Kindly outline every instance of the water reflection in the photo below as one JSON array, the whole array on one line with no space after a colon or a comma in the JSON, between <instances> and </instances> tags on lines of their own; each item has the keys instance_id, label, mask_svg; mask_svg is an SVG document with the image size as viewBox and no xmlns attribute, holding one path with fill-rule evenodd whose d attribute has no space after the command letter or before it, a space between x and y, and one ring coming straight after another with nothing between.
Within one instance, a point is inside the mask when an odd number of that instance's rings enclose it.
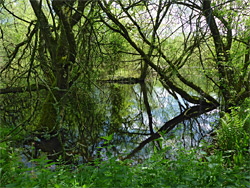
<instances>
[{"instance_id":1,"label":"water reflection","mask_svg":"<svg viewBox=\"0 0 250 188\"><path fill-rule=\"evenodd\" d=\"M142 88L142 84L127 85L123 84L104 84L101 92L97 89L95 96L91 96L95 101L85 105L90 107L79 112L69 111L70 118L66 119L64 126L65 146L66 151L70 151L73 155L77 156L78 163L85 163L97 158L106 159L111 156L120 156L124 157L128 154L143 141L151 136L152 132L155 133L167 122L177 116L187 108L194 105L186 101L178 94L173 95L163 87L159 81L147 82ZM218 112L215 110L192 119L183 121L166 134L162 134L162 148L171 147L173 150L180 145L187 148L199 146L202 139L209 141L210 137L206 136L213 130L217 123L218 116ZM155 147L159 149L159 142L149 142L141 151L136 154L134 158L138 158L142 159L147 158L154 152ZM113 138L107 145L102 137L110 135L113 134ZM171 157L172 152L166 152L166 157ZM147 100L144 99L145 91L146 88ZM101 108L97 108L90 106L93 104ZM80 109L73 106L68 109ZM87 99L83 94L83 101ZM101 111L101 115L97 114ZM153 118L150 120L150 115ZM152 123L152 130L150 127Z\"/></svg>"},{"instance_id":2,"label":"water reflection","mask_svg":"<svg viewBox=\"0 0 250 188\"><path fill-rule=\"evenodd\" d=\"M174 148L181 144L183 146L187 148L199 146L202 139L209 141L211 137L207 136L214 128L217 122L218 117L218 112L215 110L211 112L206 114L202 114L200 117L189 120L185 120L164 136L163 147L170 146ZM123 116L123 119L128 119L133 120L132 124L126 125L128 124L124 123L123 124L124 131L128 131L130 133L140 133L143 135L139 135L131 137L127 134L124 138L124 143L120 143L117 147L119 151L128 151L128 150L136 147L141 141L145 140L149 136L142 134L147 134L150 135L149 124L149 119L147 111L144 104L143 95L142 89L140 83L133 86L122 87L122 89L127 90L125 89L134 91L129 96L129 98L126 94L125 100L132 105L128 107L127 111L129 111L129 116ZM174 97L159 83L155 82L154 84L150 83L146 85L147 90L148 94L148 100L150 105L152 117L152 123L154 132L157 132L164 123L180 114L184 109L194 105L186 101L178 94ZM145 146L138 156L142 156L146 157L151 155L149 154L153 152L154 142ZM119 136L115 134L114 136L114 140L120 140L120 134ZM127 93L126 91L123 93Z\"/></svg>"}]
</instances>

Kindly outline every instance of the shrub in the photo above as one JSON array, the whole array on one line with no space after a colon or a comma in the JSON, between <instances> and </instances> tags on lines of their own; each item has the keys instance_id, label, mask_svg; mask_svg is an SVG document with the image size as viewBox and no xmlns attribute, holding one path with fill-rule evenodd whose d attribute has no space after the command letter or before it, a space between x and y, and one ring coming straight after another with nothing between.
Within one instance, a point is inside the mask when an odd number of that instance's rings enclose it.
<instances>
[{"instance_id":1,"label":"shrub","mask_svg":"<svg viewBox=\"0 0 250 188\"><path fill-rule=\"evenodd\" d=\"M242 163L248 162L249 160L249 132L246 131L247 129L250 118L250 113L247 113L247 115L243 114L243 116L240 112L242 111L240 107L238 108L233 108L231 114L226 113L224 117L222 118L221 119L221 126L219 130L217 132L217 142L218 148L222 151L224 156L228 157L227 163L230 164L234 164L239 165ZM245 112L250 111L250 108L244 110Z\"/></svg>"}]
</instances>

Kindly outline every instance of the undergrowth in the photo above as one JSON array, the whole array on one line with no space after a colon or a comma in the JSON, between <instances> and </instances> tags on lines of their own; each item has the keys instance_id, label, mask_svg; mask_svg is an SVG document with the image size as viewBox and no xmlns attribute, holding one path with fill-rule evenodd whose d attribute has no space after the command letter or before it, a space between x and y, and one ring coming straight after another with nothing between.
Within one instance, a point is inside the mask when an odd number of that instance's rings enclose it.
<instances>
[{"instance_id":1,"label":"undergrowth","mask_svg":"<svg viewBox=\"0 0 250 188\"><path fill-rule=\"evenodd\" d=\"M217 134L217 146L209 144L199 148L187 150L180 146L176 148L167 147L151 155L151 157L139 164L135 165L133 160L127 160L123 161L111 156L105 161L95 160L93 164L71 165L63 165L59 163L51 163L44 157L40 159L35 159L29 162L29 165L25 164L16 149L12 148L6 143L0 143L1 166L0 171L0 187L53 187L57 188L64 187L250 187L250 170L249 147L249 134L245 130L245 124L248 120L249 116L244 116L243 121L235 111L233 111L230 117L228 114L222 121L221 127ZM166 159L166 153L173 150L176 154L175 159ZM212 153L207 153L206 148L214 148ZM112 137L106 137L108 143Z\"/></svg>"},{"instance_id":2,"label":"undergrowth","mask_svg":"<svg viewBox=\"0 0 250 188\"><path fill-rule=\"evenodd\" d=\"M25 167L19 160L17 156L12 156L12 160L6 163L1 159L1 187L75 187L250 187L249 165L249 161L245 161L245 165L230 167L231 168L224 166L225 159L220 152L217 153L212 156L207 156L206 152L200 152L199 157L196 150L185 151L180 147L178 159L174 160L163 159L163 152L154 154L151 158L143 162L142 164L132 165L133 160L119 161L115 158L110 158L109 160L102 162L96 162L94 166L90 165L81 165L76 167L61 165L57 165L54 170L50 167L56 164L47 164L47 162L44 158L31 161L36 165L29 167ZM203 159L204 156L206 160Z\"/></svg>"}]
</instances>

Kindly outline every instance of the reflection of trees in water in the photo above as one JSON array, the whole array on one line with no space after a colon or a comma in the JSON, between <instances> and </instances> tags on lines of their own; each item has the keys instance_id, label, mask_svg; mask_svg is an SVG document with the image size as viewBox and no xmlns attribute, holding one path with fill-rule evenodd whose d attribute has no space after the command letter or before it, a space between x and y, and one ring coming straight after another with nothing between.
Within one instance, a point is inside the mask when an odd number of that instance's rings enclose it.
<instances>
[{"instance_id":1,"label":"reflection of trees in water","mask_svg":"<svg viewBox=\"0 0 250 188\"><path fill-rule=\"evenodd\" d=\"M156 87L152 83L143 87L139 84L133 85L116 85L115 88L111 85L107 85L103 87L106 94L106 99L102 93L96 92L96 96L90 96L93 100L87 100L85 94L75 92L75 97L72 98L69 106L65 109L64 122L63 127L60 132L68 156L77 155L81 156L81 161L85 161L92 160L96 157L104 157L107 146L100 137L114 133L113 138L109 145L115 145L111 149L112 153L117 155L124 156L127 152L152 134L150 130L148 112L150 112L152 118L151 123L153 133L157 132L162 124L180 113L180 109L184 110L184 106L188 107L189 104L179 97L173 97L162 87L158 83ZM207 130L214 119L205 115L196 119L187 120L182 122L175 128L164 136L167 145L170 139L172 144L182 142L184 146L194 146L198 144L200 140L208 134L210 130ZM46 152L47 143L46 138L39 138L34 142L37 148L36 155L40 154L38 153L39 148ZM153 147L158 143L146 146L141 153L146 157L153 151ZM145 105L144 95L147 92L147 105L151 107L149 110ZM22 142L26 145L29 141L33 142L34 137L31 137ZM31 153L25 152L29 155L29 158L34 157L39 157ZM57 137L50 138L51 144L57 144L52 140ZM146 90L150 87L150 93ZM102 107L99 101L103 101ZM98 149L98 147L103 147L103 149ZM126 96L124 93L130 93ZM98 154L99 151L103 154Z\"/></svg>"},{"instance_id":2,"label":"reflection of trees in water","mask_svg":"<svg viewBox=\"0 0 250 188\"><path fill-rule=\"evenodd\" d=\"M218 115L210 115L216 109L228 112L231 107L240 105L249 95L249 37L247 27L249 20L245 19L249 6L243 6L233 2L222 4L206 1L191 3L161 1L157 2L131 1L127 2L117 1L64 1L55 1L41 5L36 1L31 0L29 5L20 5L3 2L3 17L11 23L3 22L1 29L1 58L5 61L1 69L2 86L0 91L2 104L1 111L1 118L6 130L12 128L2 141L17 139L17 145L35 143L36 149L47 153L54 161L60 156L66 160L71 160L71 156L80 155L85 162L99 156L99 147L109 147L104 144L103 136L114 134L113 139L110 143L112 151L122 153L125 147L130 153L123 158L131 158L141 150L153 151L151 145L161 150L160 141L155 141L163 136L173 141L177 140L187 147L198 145L201 139L208 136ZM24 19L11 12L10 7L17 14L23 11L24 6L31 16ZM243 20L239 24L234 20Z\"/></svg>"},{"instance_id":3,"label":"reflection of trees in water","mask_svg":"<svg viewBox=\"0 0 250 188\"><path fill-rule=\"evenodd\" d=\"M164 136L166 144L170 139L177 144L180 142L187 147L191 147L198 146L201 140L207 137L209 133L213 131L214 128L212 126L215 122L218 117L215 112L215 114L203 115L197 118L193 118L188 120L185 120L180 123L167 134ZM162 124L175 117L185 109L190 107L191 104L179 97L174 97L170 95L164 88L159 86L155 86L149 94L149 101L151 107L152 123L153 131L157 132ZM136 132L140 132L140 130L147 130L146 133L151 134L149 126L148 113L147 105L144 104L145 100L141 99L144 97L143 92L138 89L136 89L137 92L135 96L139 97L133 100L136 104L132 106L144 107L141 109L139 109L141 118L135 123L133 128L128 131ZM147 151L149 152L153 152L152 146L147 146L152 149L146 149L143 153ZM165 104L162 108L159 104ZM146 136L140 138L146 139L148 137ZM135 87L139 87L141 85L136 85ZM134 116L138 115L135 112Z\"/></svg>"}]
</instances>

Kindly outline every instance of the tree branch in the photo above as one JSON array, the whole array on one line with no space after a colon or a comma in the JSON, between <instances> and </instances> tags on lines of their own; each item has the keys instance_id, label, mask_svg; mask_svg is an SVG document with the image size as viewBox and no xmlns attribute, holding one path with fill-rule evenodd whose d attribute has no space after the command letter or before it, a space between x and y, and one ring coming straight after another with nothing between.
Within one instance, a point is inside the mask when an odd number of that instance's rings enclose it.
<instances>
[{"instance_id":1,"label":"tree branch","mask_svg":"<svg viewBox=\"0 0 250 188\"><path fill-rule=\"evenodd\" d=\"M37 0L30 0L30 3L37 18L39 23L39 28L40 28L42 33L44 37L48 48L53 62L55 62L56 56L56 42L51 32L50 27L48 21L41 8L41 1Z\"/></svg>"},{"instance_id":2,"label":"tree branch","mask_svg":"<svg viewBox=\"0 0 250 188\"><path fill-rule=\"evenodd\" d=\"M127 78L120 78L116 79L104 80L98 80L98 82L105 83L113 83L128 84L135 84L140 83L143 81L138 78L130 77Z\"/></svg>"},{"instance_id":3,"label":"tree branch","mask_svg":"<svg viewBox=\"0 0 250 188\"><path fill-rule=\"evenodd\" d=\"M123 160L129 159L132 157L138 152L146 145L152 141L161 137L162 136L158 133L163 133L165 134L171 131L177 125L183 121L186 120L196 117L206 112L207 112L211 111L217 107L217 106L207 104L205 105L200 105L194 106L186 110L178 116L167 122L159 129L159 131L155 133L151 136L139 144L139 146L134 149L130 154L126 156Z\"/></svg>"},{"instance_id":4,"label":"tree branch","mask_svg":"<svg viewBox=\"0 0 250 188\"><path fill-rule=\"evenodd\" d=\"M21 93L31 91L35 91L43 89L45 89L47 88L43 85L39 85L33 84L31 85L29 86L31 87L17 87L5 88L1 88L0 90L0 94L16 93Z\"/></svg>"}]
</instances>

